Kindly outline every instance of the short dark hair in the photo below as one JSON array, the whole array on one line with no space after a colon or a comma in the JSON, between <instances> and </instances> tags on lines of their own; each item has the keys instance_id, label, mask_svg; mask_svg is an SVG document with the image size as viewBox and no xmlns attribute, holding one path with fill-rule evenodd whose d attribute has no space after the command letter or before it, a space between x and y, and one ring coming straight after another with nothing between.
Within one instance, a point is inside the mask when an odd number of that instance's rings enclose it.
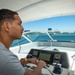
<instances>
[{"instance_id":1,"label":"short dark hair","mask_svg":"<svg viewBox=\"0 0 75 75\"><path fill-rule=\"evenodd\" d=\"M4 21L10 21L10 22L14 20L15 20L14 15L17 14L17 15L19 14L15 11L14 11L7 9L0 9L0 27L2 25Z\"/></svg>"}]
</instances>

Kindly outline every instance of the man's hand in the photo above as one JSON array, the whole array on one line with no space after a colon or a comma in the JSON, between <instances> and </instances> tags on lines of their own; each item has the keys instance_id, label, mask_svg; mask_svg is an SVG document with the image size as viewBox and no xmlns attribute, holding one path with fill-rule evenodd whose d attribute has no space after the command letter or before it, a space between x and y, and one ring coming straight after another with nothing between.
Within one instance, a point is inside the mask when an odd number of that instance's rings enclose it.
<instances>
[{"instance_id":1,"label":"man's hand","mask_svg":"<svg viewBox=\"0 0 75 75\"><path fill-rule=\"evenodd\" d=\"M27 59L29 63L37 64L38 62L39 61L35 58L30 58L28 59Z\"/></svg>"}]
</instances>

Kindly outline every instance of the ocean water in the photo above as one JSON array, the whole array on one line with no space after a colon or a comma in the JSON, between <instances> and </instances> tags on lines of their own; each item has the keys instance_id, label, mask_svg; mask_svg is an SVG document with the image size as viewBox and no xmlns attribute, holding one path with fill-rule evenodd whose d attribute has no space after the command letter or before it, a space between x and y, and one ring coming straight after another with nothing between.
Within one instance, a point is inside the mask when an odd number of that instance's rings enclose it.
<instances>
[{"instance_id":1,"label":"ocean water","mask_svg":"<svg viewBox=\"0 0 75 75\"><path fill-rule=\"evenodd\" d=\"M75 33L50 33L50 37L51 36L53 40L62 41L63 41L66 42L64 41L69 42L75 42ZM39 33L37 34L32 34L26 35L30 40L35 41L47 41L52 39L46 34L44 33Z\"/></svg>"},{"instance_id":2,"label":"ocean water","mask_svg":"<svg viewBox=\"0 0 75 75\"><path fill-rule=\"evenodd\" d=\"M75 34L74 33L72 34L68 33L70 34L56 34L50 35L54 38L52 39L56 39L58 41L63 41L66 42L64 41L71 42L75 42Z\"/></svg>"},{"instance_id":3,"label":"ocean water","mask_svg":"<svg viewBox=\"0 0 75 75\"><path fill-rule=\"evenodd\" d=\"M58 34L54 33L56 34L50 33L50 37L51 36L53 40L55 40L63 42L75 42L75 33L56 33ZM31 40L33 42L38 41L36 42L41 41L50 41L52 39L45 33L30 33L32 34L28 33L30 34L25 34L25 36ZM15 46L29 43L28 39L27 41L22 35L22 38L18 40L16 40L12 43L11 47Z\"/></svg>"}]
</instances>

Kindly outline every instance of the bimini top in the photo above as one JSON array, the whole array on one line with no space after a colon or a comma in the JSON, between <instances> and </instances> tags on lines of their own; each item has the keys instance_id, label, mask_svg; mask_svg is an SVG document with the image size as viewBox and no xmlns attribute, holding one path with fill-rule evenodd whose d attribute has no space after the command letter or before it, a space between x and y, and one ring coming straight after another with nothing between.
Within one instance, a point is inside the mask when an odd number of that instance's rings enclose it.
<instances>
[{"instance_id":1,"label":"bimini top","mask_svg":"<svg viewBox=\"0 0 75 75\"><path fill-rule=\"evenodd\" d=\"M12 10L14 10L18 12L23 22L31 21L40 19L45 18L58 16L67 15L75 15L75 0L1 0L0 4L0 8L8 8Z\"/></svg>"}]
</instances>

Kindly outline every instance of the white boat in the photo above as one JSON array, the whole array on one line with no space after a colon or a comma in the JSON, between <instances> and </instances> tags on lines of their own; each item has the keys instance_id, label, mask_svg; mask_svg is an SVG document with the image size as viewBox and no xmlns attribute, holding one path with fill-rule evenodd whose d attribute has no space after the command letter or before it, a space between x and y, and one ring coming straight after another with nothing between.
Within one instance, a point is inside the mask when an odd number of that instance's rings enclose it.
<instances>
[{"instance_id":1,"label":"white boat","mask_svg":"<svg viewBox=\"0 0 75 75\"><path fill-rule=\"evenodd\" d=\"M36 54L39 53L37 58L40 59L45 60L49 66L50 67L48 67L44 69L42 69L42 74L45 75L50 75L52 74L57 75L61 74L59 75L74 75L75 73L74 74L75 68L75 42L74 40L70 40L66 41L68 40L63 41L65 40L61 40L57 41L59 40L53 38L53 35L55 35L58 33L54 33L50 31L51 32L47 31L33 31L35 32L30 31L28 32L24 32L21 39L19 40L14 41L10 48L11 51L17 55L19 59L30 56L36 57ZM59 16L71 15L75 15L75 0L2 0L2 1L0 0L0 8L8 8L14 10L18 12L23 22L27 22L41 19L45 18L49 18ZM58 66L61 71L60 70L58 74L58 71L54 72L55 67L58 68L55 66ZM28 64L31 66L34 64ZM42 57L40 55L41 53ZM64 33L59 33L62 34ZM43 37L45 38L40 38ZM45 57L43 56L46 55ZM46 57L47 55L48 57ZM47 58L49 57L49 59ZM39 36L40 34L40 37ZM31 54L32 53L34 54Z\"/></svg>"},{"instance_id":2,"label":"white boat","mask_svg":"<svg viewBox=\"0 0 75 75\"><path fill-rule=\"evenodd\" d=\"M50 62L48 62L46 61L49 65L53 65L54 63L56 63L56 62L60 62L62 66L61 67L67 68L69 70L70 69L73 74L75 68L75 62L74 61L75 61L75 42L74 41L69 41L69 40L63 41L63 40L60 40L60 38L58 38L59 40L53 39L53 36L55 36L56 35L56 38L58 36L60 37L61 34L63 35L62 37L63 37L64 40L64 37L63 36L66 35L66 34L63 33L59 33L59 35L57 35L58 33L55 34L51 32L43 32L41 31L41 32L31 32L29 31L29 32L24 32L21 39L19 40L14 41L13 44L11 45L11 48L10 48L13 53L15 53L19 57L19 59L30 56L29 57L36 57L36 55L33 55L33 50L35 53L36 54L36 51L39 51L40 54L40 50L41 52L44 50L45 52L42 53L47 53L45 54L46 55L45 57L43 55L41 57L43 57L43 58L40 58L44 60L46 60L45 58L46 58L47 54L51 55L51 56L54 56L50 58ZM55 54L57 53L57 54L60 54L61 57L61 59L56 59L55 61L53 57L55 56L53 55L53 52ZM57 58L59 57L59 55L57 55ZM47 57L47 61L49 57ZM50 53L47 52L48 50ZM36 58L40 59L39 57ZM32 53L30 53L32 51ZM65 55L65 53L67 54ZM52 62L51 64L50 62ZM67 72L69 72L68 70ZM54 60L54 62L53 61ZM68 33L69 34L69 33ZM34 37L34 38L33 38ZM60 40L60 41L59 40ZM43 58L44 58L44 59ZM52 70L52 69L51 69ZM66 72L66 71L65 72ZM65 74L65 73L64 74Z\"/></svg>"}]
</instances>

